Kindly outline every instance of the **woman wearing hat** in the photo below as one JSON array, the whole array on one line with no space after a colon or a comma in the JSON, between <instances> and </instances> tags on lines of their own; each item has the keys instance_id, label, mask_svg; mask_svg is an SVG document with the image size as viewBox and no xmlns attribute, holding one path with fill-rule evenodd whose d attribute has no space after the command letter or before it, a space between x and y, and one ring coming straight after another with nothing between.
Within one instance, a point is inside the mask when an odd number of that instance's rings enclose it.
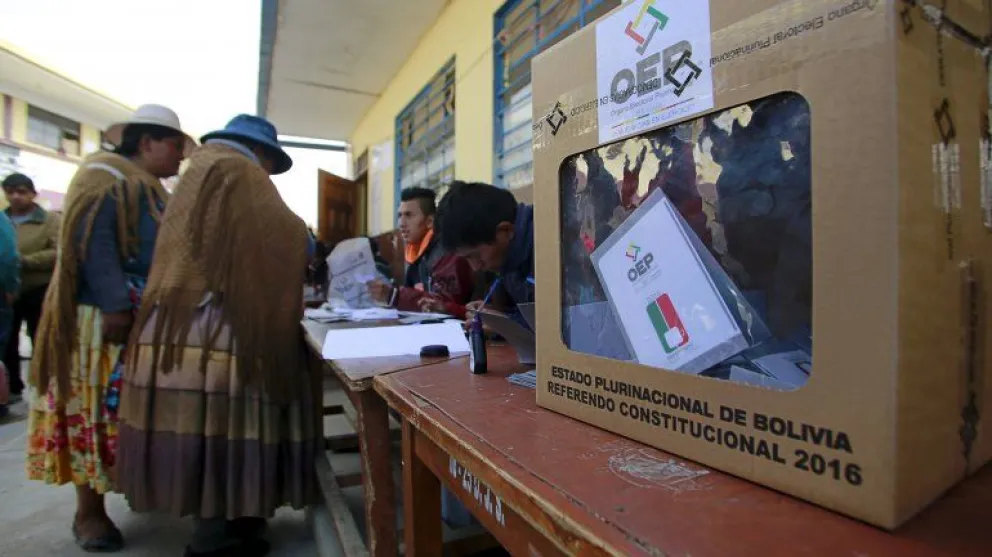
<instances>
[{"instance_id":1,"label":"woman wearing hat","mask_svg":"<svg viewBox=\"0 0 992 557\"><path fill-rule=\"evenodd\" d=\"M194 516L194 532L186 553L188 557L261 556L269 550L261 535L266 520L281 504L301 508L315 501L314 457L321 448L318 402L321 372L307 368L299 325L303 312L303 286L307 264L307 227L284 203L269 176L287 171L293 162L278 144L275 127L261 118L241 114L224 129L203 137L203 145L194 151L167 210L129 354L122 400L118 484L134 510Z\"/></svg>"},{"instance_id":2,"label":"woman wearing hat","mask_svg":"<svg viewBox=\"0 0 992 557\"><path fill-rule=\"evenodd\" d=\"M77 505L72 530L78 545L86 551L117 551L124 544L120 533L105 511L103 495L113 488L112 472L116 460L118 383L113 380L121 353L130 333L136 301L148 273L167 195L159 180L176 174L184 157L195 144L182 130L176 113L161 105L144 105L129 120L112 126L105 134L116 150L91 154L82 163L68 187L55 270L46 297L38 329L30 376L35 391L30 414L27 470L29 478L59 485L71 482L76 485Z\"/></svg>"}]
</instances>

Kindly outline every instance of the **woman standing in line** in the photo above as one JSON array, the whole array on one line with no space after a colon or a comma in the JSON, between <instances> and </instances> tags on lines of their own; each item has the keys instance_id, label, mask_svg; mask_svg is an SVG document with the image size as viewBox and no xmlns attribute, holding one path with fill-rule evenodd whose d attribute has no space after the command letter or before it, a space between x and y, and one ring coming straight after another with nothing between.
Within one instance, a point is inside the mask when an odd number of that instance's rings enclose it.
<instances>
[{"instance_id":1,"label":"woman standing in line","mask_svg":"<svg viewBox=\"0 0 992 557\"><path fill-rule=\"evenodd\" d=\"M68 187L55 271L44 302L31 369L31 383L35 390L29 420L27 471L29 478L57 485L72 483L76 485L77 507L71 529L78 545L85 551L104 552L117 551L124 545L121 534L105 511L104 494L113 489L116 453L120 357L131 330L134 311L150 267L161 218L168 195L160 180L177 174L182 160L195 143L181 131L177 114L164 106L146 105L139 108L128 121L112 126L105 135L116 147L115 152L99 152L86 157Z\"/></svg>"},{"instance_id":2,"label":"woman standing in line","mask_svg":"<svg viewBox=\"0 0 992 557\"><path fill-rule=\"evenodd\" d=\"M305 224L286 206L270 176L288 171L293 162L278 142L275 126L260 117L240 114L223 129L206 135L192 155L164 217L154 262L129 349L121 408L118 486L134 510L193 517L194 528L186 557L262 557L270 548L263 536L267 519L283 504L299 509L315 502L318 491L314 463L323 446L320 425L321 371L308 366L299 323L303 316L303 288L308 256L308 235Z\"/></svg>"}]
</instances>

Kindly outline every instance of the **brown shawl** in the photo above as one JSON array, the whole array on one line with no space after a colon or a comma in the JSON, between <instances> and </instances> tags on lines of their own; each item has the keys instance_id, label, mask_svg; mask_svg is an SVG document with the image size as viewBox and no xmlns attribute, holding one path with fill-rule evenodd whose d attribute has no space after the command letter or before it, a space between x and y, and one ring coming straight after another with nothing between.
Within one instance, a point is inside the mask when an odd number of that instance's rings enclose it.
<instances>
[{"instance_id":1,"label":"brown shawl","mask_svg":"<svg viewBox=\"0 0 992 557\"><path fill-rule=\"evenodd\" d=\"M151 324L151 343L156 370L167 374L181 363L191 328L197 320L199 304L209 292L221 314L221 322L228 325L236 346L236 371L241 381L261 389L273 399L285 398L285 374L302 366L300 330L303 308L302 297L306 260L306 225L287 207L267 173L256 163L228 146L204 145L194 151L166 212L161 225L152 268L135 328L127 373L134 375L138 351L147 348L136 343L143 330ZM222 326L215 326L203 341L200 368L203 372Z\"/></svg>"},{"instance_id":2,"label":"brown shawl","mask_svg":"<svg viewBox=\"0 0 992 557\"><path fill-rule=\"evenodd\" d=\"M160 218L156 208L169 197L158 179L128 159L114 153L100 152L89 156L83 161L68 187L64 208L56 266L46 296L36 336L31 368L31 380L40 393L47 393L53 376L56 382L56 399L62 403L71 392L69 374L78 339L76 316L78 276L79 265L84 261L97 210L108 194L117 202L118 246L122 259L137 256L139 248L138 228L140 196L148 196L148 205L154 218ZM75 237L81 225L84 229L81 241L77 242Z\"/></svg>"}]
</instances>

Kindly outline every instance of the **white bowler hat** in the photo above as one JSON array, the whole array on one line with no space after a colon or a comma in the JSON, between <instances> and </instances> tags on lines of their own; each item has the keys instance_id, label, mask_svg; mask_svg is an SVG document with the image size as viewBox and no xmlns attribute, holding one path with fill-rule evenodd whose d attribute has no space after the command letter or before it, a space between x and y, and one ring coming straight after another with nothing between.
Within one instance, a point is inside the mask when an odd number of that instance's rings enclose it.
<instances>
[{"instance_id":1,"label":"white bowler hat","mask_svg":"<svg viewBox=\"0 0 992 557\"><path fill-rule=\"evenodd\" d=\"M137 108L128 120L116 123L109 127L105 133L106 140L118 147L122 140L123 131L128 125L137 124L147 124L159 126L171 129L183 134L185 139L184 155L189 155L197 143L192 138L182 130L178 116L174 111L165 106L154 104L146 104Z\"/></svg>"}]
</instances>

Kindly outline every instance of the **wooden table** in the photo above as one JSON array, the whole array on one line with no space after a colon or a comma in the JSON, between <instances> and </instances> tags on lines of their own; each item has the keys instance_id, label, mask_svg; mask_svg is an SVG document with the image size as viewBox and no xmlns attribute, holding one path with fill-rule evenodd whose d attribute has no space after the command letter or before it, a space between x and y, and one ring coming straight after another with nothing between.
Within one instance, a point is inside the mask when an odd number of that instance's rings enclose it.
<instances>
[{"instance_id":1,"label":"wooden table","mask_svg":"<svg viewBox=\"0 0 992 557\"><path fill-rule=\"evenodd\" d=\"M418 356L337 360L329 361L323 359L322 350L327 331L332 329L394 325L394 322L326 324L305 320L302 324L311 356L322 361L326 369L342 386L355 410L354 419L361 459L361 479L365 496L366 542L362 544L357 528L340 494L340 478L335 477L326 459L318 459L318 476L325 494L326 503L346 555L396 556L399 548L396 529L396 491L392 473L388 406L373 388L373 377L445 361L447 357L423 359ZM324 415L345 412L341 407L324 408Z\"/></svg>"},{"instance_id":2,"label":"wooden table","mask_svg":"<svg viewBox=\"0 0 992 557\"><path fill-rule=\"evenodd\" d=\"M439 491L441 483L451 490L513 555L663 555L705 557L764 556L921 556L992 557L992 467L987 467L895 533L889 533L782 494L659 451L536 406L534 391L507 383L506 375L524 370L506 348L489 349L490 373L478 377L470 374L464 361L453 361L375 378L375 389L403 415L403 441L406 556L440 555Z\"/></svg>"}]
</instances>

